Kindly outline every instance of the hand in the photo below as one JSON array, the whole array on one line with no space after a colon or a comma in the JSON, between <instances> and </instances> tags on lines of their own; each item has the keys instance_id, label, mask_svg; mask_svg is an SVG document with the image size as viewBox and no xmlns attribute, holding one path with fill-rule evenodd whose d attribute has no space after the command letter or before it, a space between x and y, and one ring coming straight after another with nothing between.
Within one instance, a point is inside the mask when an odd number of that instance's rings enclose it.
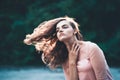
<instances>
[{"instance_id":1,"label":"hand","mask_svg":"<svg viewBox=\"0 0 120 80\"><path fill-rule=\"evenodd\" d=\"M72 46L72 48L69 54L69 74L70 80L78 80L77 66L76 64L78 56L80 50L80 46L79 43L74 43Z\"/></svg>"},{"instance_id":2,"label":"hand","mask_svg":"<svg viewBox=\"0 0 120 80\"><path fill-rule=\"evenodd\" d=\"M72 46L72 48L69 54L69 63L72 64L76 64L76 63L80 49L80 45L78 43L74 43Z\"/></svg>"}]
</instances>

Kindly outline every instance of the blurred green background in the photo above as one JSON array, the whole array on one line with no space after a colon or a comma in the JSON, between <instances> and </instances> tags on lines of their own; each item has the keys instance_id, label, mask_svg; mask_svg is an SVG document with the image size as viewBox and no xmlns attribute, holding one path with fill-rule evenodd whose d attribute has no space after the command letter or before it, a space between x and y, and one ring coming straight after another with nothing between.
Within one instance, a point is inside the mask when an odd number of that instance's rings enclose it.
<instances>
[{"instance_id":1,"label":"blurred green background","mask_svg":"<svg viewBox=\"0 0 120 80\"><path fill-rule=\"evenodd\" d=\"M107 60L108 64L113 67L119 67L120 65L120 57L119 59L120 53L120 0L1 0L0 3L0 66L5 65L22 66L26 66L30 65L35 66L42 66L43 64L41 60L41 54L38 54L34 47L25 45L23 42L24 39L26 34L31 33L32 33L33 29L39 25L43 21L63 16L67 15L67 16L75 18L76 20L80 25L80 30L84 37L84 40L89 40L98 44L103 50Z\"/></svg>"}]
</instances>

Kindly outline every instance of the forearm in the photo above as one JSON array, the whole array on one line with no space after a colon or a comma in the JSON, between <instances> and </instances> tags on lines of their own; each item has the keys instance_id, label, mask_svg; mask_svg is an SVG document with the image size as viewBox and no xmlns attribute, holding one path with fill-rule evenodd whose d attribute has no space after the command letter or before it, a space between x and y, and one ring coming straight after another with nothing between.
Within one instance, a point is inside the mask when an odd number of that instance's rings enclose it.
<instances>
[{"instance_id":1,"label":"forearm","mask_svg":"<svg viewBox=\"0 0 120 80\"><path fill-rule=\"evenodd\" d=\"M77 71L76 63L70 62L69 65L69 70L70 80L78 80L78 76Z\"/></svg>"},{"instance_id":2,"label":"forearm","mask_svg":"<svg viewBox=\"0 0 120 80\"><path fill-rule=\"evenodd\" d=\"M78 56L78 55L80 48L78 44L76 43L75 42L72 46L72 48L68 56L69 56L69 72L70 80L78 80L78 76L77 67L77 62L76 64Z\"/></svg>"}]
</instances>

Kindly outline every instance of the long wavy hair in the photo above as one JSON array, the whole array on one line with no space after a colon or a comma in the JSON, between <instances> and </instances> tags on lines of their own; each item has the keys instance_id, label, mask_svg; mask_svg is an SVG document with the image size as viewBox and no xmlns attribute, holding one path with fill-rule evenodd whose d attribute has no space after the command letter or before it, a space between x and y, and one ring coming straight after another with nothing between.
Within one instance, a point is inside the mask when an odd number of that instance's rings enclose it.
<instances>
[{"instance_id":1,"label":"long wavy hair","mask_svg":"<svg viewBox=\"0 0 120 80\"><path fill-rule=\"evenodd\" d=\"M56 67L61 65L66 62L66 61L68 58L68 51L64 43L59 41L56 34L56 25L61 21L65 20L69 21L69 22L72 27L72 28L77 30L76 36L78 40L83 40L83 38L79 30L78 26L79 26L77 22L74 22L76 21L72 18L68 17L59 17L61 18L57 18L47 21L46 21L42 23L36 28L34 30L32 34L30 34L26 35L26 38L24 39L24 43L28 45L34 45L37 51L43 51L42 55L42 59L45 64L46 64L51 68L56 68ZM50 52L46 51L48 52L42 50L45 45L46 47L46 44L50 46L47 46L47 49L51 48L52 49L48 51Z\"/></svg>"}]
</instances>

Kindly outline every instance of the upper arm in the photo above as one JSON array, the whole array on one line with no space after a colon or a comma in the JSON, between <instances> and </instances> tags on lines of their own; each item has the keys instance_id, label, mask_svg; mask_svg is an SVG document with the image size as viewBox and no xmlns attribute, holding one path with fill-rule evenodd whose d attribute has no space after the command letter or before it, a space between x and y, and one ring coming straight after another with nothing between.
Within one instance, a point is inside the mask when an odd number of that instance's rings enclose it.
<instances>
[{"instance_id":1,"label":"upper arm","mask_svg":"<svg viewBox=\"0 0 120 80\"><path fill-rule=\"evenodd\" d=\"M107 78L106 67L106 61L102 50L101 50L95 43L92 47L90 55L90 61L92 66L95 73L95 75L97 79L98 80L105 80L106 76Z\"/></svg>"}]
</instances>

